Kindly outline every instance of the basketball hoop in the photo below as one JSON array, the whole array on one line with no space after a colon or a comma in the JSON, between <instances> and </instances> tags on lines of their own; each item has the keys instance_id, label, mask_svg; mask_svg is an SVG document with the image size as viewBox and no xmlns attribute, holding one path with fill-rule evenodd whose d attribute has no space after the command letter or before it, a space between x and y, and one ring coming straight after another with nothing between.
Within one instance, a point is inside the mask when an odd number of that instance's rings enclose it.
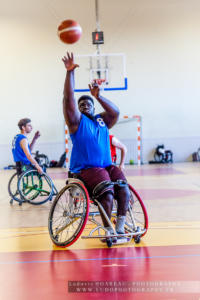
<instances>
[{"instance_id":1,"label":"basketball hoop","mask_svg":"<svg viewBox=\"0 0 200 300\"><path fill-rule=\"evenodd\" d=\"M106 84L106 79L93 79L92 84L96 83L97 84L100 86Z\"/></svg>"},{"instance_id":2,"label":"basketball hoop","mask_svg":"<svg viewBox=\"0 0 200 300\"><path fill-rule=\"evenodd\" d=\"M76 81L75 92L89 92L88 85L89 81L92 84L95 79L100 88L102 86L104 91L110 91L127 90L128 88L127 82L126 71L125 55L122 53L112 53L110 54L102 54L76 55L75 57L77 65L81 65L81 68L77 68L77 76L81 80Z\"/></svg>"},{"instance_id":3,"label":"basketball hoop","mask_svg":"<svg viewBox=\"0 0 200 300\"><path fill-rule=\"evenodd\" d=\"M100 90L104 90L104 86L107 84L106 79L97 78L99 79L94 79L92 80L92 84L97 84Z\"/></svg>"}]
</instances>

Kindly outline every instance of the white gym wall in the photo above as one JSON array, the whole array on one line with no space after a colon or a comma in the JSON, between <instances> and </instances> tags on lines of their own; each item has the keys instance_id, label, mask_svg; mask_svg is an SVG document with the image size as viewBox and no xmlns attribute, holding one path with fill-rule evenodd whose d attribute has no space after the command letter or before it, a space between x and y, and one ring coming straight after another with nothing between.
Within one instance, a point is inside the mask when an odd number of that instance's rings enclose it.
<instances>
[{"instance_id":1,"label":"white gym wall","mask_svg":"<svg viewBox=\"0 0 200 300\"><path fill-rule=\"evenodd\" d=\"M109 92L104 94L119 106L122 115L142 115L143 157L144 164L153 158L152 151L157 144L164 143L167 148L173 150L175 162L191 160L191 155L200 145L200 123L199 112L200 86L199 81L200 59L200 0L124 0L99 0L99 9L100 27L104 31L105 45L100 46L103 53L122 52L126 53L127 63L128 91L120 92ZM35 130L40 129L41 137L35 149L39 150L47 154L49 158L57 160L64 151L64 133L62 107L62 98L65 70L61 59L67 50L72 51L77 54L93 54L96 48L92 44L91 32L96 29L95 8L95 0L89 0L37 0L33 1L29 0L0 0L0 34L1 38L0 57L0 97L1 101L0 118L0 168L12 163L11 148L11 141L14 135L18 132L17 123L20 118L30 117ZM56 29L60 21L66 19L73 19L79 22L83 30L82 39L77 43L69 46L60 42L56 34Z\"/></svg>"}]
</instances>

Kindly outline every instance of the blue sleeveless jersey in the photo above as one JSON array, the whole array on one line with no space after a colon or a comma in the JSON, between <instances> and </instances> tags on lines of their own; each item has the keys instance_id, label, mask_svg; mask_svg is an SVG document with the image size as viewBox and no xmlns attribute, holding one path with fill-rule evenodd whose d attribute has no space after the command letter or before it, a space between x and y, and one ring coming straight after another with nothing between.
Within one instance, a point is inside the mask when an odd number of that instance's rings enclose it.
<instances>
[{"instance_id":1,"label":"blue sleeveless jersey","mask_svg":"<svg viewBox=\"0 0 200 300\"><path fill-rule=\"evenodd\" d=\"M20 141L25 138L26 140L27 138L27 137L21 134L19 134L15 136L12 143L12 150L13 158L15 162L22 162L22 164L28 165L32 163L27 159L27 158L23 150L20 145ZM29 144L28 143L28 148L30 153L31 153Z\"/></svg>"},{"instance_id":2,"label":"blue sleeveless jersey","mask_svg":"<svg viewBox=\"0 0 200 300\"><path fill-rule=\"evenodd\" d=\"M111 159L109 139L109 134L108 129L101 116L96 114L93 121L82 113L80 123L78 129L75 133L70 135L73 144L70 162L70 171L74 173L79 173L81 169L86 169L94 167L99 167L104 168L112 164Z\"/></svg>"}]
</instances>

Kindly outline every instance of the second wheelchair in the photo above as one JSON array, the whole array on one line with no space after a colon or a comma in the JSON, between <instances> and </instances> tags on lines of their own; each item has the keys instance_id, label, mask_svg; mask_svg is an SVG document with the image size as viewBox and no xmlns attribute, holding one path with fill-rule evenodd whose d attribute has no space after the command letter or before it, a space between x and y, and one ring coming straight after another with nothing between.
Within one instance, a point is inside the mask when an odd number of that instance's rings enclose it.
<instances>
[{"instance_id":1,"label":"second wheelchair","mask_svg":"<svg viewBox=\"0 0 200 300\"><path fill-rule=\"evenodd\" d=\"M12 204L16 200L21 206L23 202L27 202L31 204L36 205L42 204L50 200L57 194L57 190L52 181L50 177L45 173L39 174L37 170L31 167L27 167L23 168L19 171L19 165L17 168L17 172L13 174L9 181L8 186L8 192L11 197L10 204Z\"/></svg>"}]
</instances>

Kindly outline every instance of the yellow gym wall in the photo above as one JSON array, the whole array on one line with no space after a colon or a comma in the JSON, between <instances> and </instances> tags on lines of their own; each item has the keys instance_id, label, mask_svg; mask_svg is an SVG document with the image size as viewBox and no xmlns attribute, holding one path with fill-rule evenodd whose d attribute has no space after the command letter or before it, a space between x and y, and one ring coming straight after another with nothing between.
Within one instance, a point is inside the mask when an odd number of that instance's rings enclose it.
<instances>
[{"instance_id":1,"label":"yellow gym wall","mask_svg":"<svg viewBox=\"0 0 200 300\"><path fill-rule=\"evenodd\" d=\"M159 143L163 143L174 152L176 161L185 161L191 159L191 154L199 146L200 128L199 108L200 88L199 81L200 59L200 2L196 0L124 0L99 0L99 7L100 27L104 31L105 43L101 48L102 53L126 53L127 62L128 90L124 92L111 92L103 94L120 106L121 114L141 115L143 120L143 159L146 163L151 158L151 150ZM62 108L62 95L65 71L61 58L67 50L72 51L77 54L93 54L96 49L91 40L91 33L96 28L94 0L62 0L58 1L40 0L33 1L29 0L7 1L0 0L0 34L1 38L0 57L0 80L1 84L0 93L1 108L0 113L0 168L12 163L10 147L12 137L18 132L17 123L19 119L26 116L31 118L35 130L40 129L41 137L36 148L48 154L51 159L58 159L64 150L64 134ZM66 45L59 41L56 32L58 24L65 19L73 19L79 22L83 30L82 40L73 45ZM132 138L136 138L136 132L132 132ZM123 126L119 135L123 135Z\"/></svg>"}]
</instances>

